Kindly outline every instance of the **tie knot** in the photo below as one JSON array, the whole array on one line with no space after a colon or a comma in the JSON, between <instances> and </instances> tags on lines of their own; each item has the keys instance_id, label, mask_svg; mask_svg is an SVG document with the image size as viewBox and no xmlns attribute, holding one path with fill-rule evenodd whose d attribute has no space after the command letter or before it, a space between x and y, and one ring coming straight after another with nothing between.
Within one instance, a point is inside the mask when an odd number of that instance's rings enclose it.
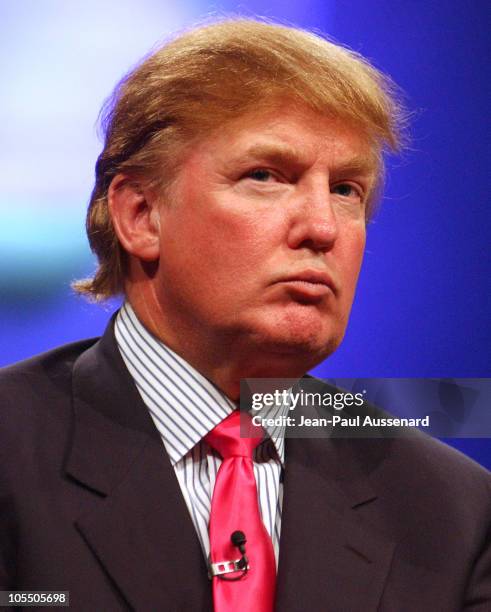
<instances>
[{"instance_id":1,"label":"tie knot","mask_svg":"<svg viewBox=\"0 0 491 612\"><path fill-rule=\"evenodd\" d=\"M251 458L254 450L263 438L264 433L262 428L254 425L249 414L236 410L226 418L207 434L205 438L206 442L220 454L223 459L240 456Z\"/></svg>"}]
</instances>

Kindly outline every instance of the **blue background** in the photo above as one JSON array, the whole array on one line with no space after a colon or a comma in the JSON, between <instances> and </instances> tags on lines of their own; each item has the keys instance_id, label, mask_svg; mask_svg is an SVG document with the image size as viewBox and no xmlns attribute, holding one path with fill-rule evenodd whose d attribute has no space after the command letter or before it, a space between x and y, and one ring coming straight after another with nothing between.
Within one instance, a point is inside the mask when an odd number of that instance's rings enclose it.
<instances>
[{"instance_id":1,"label":"blue background","mask_svg":"<svg viewBox=\"0 0 491 612\"><path fill-rule=\"evenodd\" d=\"M115 303L104 308L90 305L71 293L68 282L91 272L95 266L84 235L85 208L92 186L94 163L101 146L95 127L98 110L115 83L142 56L169 33L215 12L260 15L322 31L367 56L401 86L412 114L412 144L401 158L388 160L389 176L381 211L369 229L368 246L348 332L340 350L314 371L324 377L490 377L491 333L491 276L488 100L491 79L489 75L491 3L485 0L443 2L339 0L217 2L109 1L65 2L61 0L13 0L0 3L0 50L2 82L0 135L1 211L0 238L0 317L1 327L0 366L69 341L100 334ZM490 440L465 440L451 442L491 468Z\"/></svg>"}]
</instances>

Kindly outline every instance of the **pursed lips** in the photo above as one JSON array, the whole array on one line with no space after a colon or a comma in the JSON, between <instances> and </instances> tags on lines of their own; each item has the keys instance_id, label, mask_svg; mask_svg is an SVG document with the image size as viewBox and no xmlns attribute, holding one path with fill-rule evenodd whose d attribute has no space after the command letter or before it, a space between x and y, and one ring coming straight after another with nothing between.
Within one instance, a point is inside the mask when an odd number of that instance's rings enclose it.
<instances>
[{"instance_id":1,"label":"pursed lips","mask_svg":"<svg viewBox=\"0 0 491 612\"><path fill-rule=\"evenodd\" d=\"M277 283L285 284L296 290L320 297L329 293L337 294L337 288L331 277L327 272L309 269L310 270L304 270L278 279Z\"/></svg>"}]
</instances>

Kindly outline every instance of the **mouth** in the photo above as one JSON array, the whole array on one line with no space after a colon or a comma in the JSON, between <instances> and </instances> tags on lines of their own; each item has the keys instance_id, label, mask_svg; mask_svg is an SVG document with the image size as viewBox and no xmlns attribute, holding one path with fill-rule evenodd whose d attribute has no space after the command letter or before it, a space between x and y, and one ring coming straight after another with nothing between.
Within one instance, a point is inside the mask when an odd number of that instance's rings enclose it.
<instances>
[{"instance_id":1,"label":"mouth","mask_svg":"<svg viewBox=\"0 0 491 612\"><path fill-rule=\"evenodd\" d=\"M325 272L314 270L305 270L287 277L279 279L278 283L284 285L287 289L300 298L318 300L331 294L336 294L337 289L330 275Z\"/></svg>"}]
</instances>

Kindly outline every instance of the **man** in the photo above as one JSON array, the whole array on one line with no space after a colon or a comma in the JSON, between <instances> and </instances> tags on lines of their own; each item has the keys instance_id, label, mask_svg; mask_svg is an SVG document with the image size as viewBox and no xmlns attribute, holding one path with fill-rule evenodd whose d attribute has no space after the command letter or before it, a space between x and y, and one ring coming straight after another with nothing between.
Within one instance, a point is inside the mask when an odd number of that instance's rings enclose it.
<instances>
[{"instance_id":1,"label":"man","mask_svg":"<svg viewBox=\"0 0 491 612\"><path fill-rule=\"evenodd\" d=\"M67 590L74 610L197 610L362 611L489 610L491 605L490 478L487 472L449 448L421 435L389 439L283 438L281 434L232 439L236 447L253 438L250 450L228 455L221 437L236 413L241 378L300 377L335 350L344 334L363 255L366 227L382 180L382 150L399 144L400 112L387 79L352 52L299 30L245 20L221 22L183 34L149 57L119 84L105 115L106 140L96 167L96 183L89 207L87 230L100 264L94 278L76 283L77 290L99 299L123 292L126 302L101 339L74 343L5 370L2 375L1 552L0 584L4 590ZM233 537L244 530L246 544Z\"/></svg>"}]
</instances>

